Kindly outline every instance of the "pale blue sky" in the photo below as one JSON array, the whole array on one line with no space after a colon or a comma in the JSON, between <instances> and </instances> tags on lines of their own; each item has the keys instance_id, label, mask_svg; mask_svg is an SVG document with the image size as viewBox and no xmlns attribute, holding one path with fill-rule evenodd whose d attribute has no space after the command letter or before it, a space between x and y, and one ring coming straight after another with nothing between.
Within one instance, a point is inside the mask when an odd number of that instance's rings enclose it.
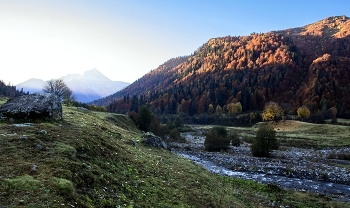
<instances>
[{"instance_id":1,"label":"pale blue sky","mask_svg":"<svg viewBox=\"0 0 350 208\"><path fill-rule=\"evenodd\" d=\"M62 0L57 1L45 0L14 0L8 1L0 0L0 78L7 83L17 84L31 78L38 78L46 80L63 76L72 73L82 73L87 70L96 68L112 80L132 82L141 77L167 60L174 57L191 54L204 43L211 38L226 36L248 35L253 32L264 32L301 26L332 16L344 15L349 16L350 0L334 0L324 1L320 0L268 1L253 0L249 1L221 0L127 0L120 1Z\"/></svg>"}]
</instances>

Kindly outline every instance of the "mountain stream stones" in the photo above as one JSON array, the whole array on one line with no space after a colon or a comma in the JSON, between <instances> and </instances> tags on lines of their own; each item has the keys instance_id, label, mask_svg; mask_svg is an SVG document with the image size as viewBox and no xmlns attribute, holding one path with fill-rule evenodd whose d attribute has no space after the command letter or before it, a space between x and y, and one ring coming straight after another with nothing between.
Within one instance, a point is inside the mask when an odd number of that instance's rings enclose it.
<instances>
[{"instance_id":1,"label":"mountain stream stones","mask_svg":"<svg viewBox=\"0 0 350 208\"><path fill-rule=\"evenodd\" d=\"M188 159L210 171L218 174L266 183L275 183L284 188L302 191L308 191L316 193L321 193L329 195L338 195L340 200L350 201L350 170L344 166L350 166L350 161L346 160L329 159L329 154L335 152L349 152L350 148L314 150L316 149L304 149L292 147L284 147L272 152L271 158L258 158L251 155L249 144L244 143L239 147L233 147L227 152L204 152L204 136L194 132L188 132L181 135L187 139L187 144L171 144L173 152Z\"/></svg>"}]
</instances>

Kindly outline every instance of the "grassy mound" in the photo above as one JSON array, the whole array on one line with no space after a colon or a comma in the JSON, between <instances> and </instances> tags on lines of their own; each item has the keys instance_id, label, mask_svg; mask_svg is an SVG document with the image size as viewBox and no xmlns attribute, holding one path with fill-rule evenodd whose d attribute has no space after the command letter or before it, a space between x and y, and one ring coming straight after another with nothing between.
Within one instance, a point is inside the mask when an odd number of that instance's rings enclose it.
<instances>
[{"instance_id":1,"label":"grassy mound","mask_svg":"<svg viewBox=\"0 0 350 208\"><path fill-rule=\"evenodd\" d=\"M55 123L36 123L24 126L14 126L4 122L0 123L0 193L0 206L11 207L268 207L276 197L266 189L265 185L252 182L218 176L210 173L187 160L177 156L166 150L153 148L142 144L141 133L127 116L107 113L84 111L73 108L64 107L63 120ZM313 195L296 192L286 192L280 203L303 207L315 207L344 206L349 205L338 202L330 202L323 196ZM136 146L131 145L131 140L136 141Z\"/></svg>"}]
</instances>

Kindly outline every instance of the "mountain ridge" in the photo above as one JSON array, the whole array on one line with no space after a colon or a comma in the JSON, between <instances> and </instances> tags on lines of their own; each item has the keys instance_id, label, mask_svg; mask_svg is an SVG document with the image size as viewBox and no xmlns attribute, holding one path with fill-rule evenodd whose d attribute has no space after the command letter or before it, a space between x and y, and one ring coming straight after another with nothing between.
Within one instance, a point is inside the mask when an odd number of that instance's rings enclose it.
<instances>
[{"instance_id":1,"label":"mountain ridge","mask_svg":"<svg viewBox=\"0 0 350 208\"><path fill-rule=\"evenodd\" d=\"M247 36L213 38L209 40L196 50L193 54L178 62L176 66L169 67L165 70L160 66L126 88L102 100L95 101L91 104L104 105L109 103L108 110L115 112L126 112L130 110L131 103L127 98L135 95L138 99L138 105L148 104L154 112L163 113L171 113L182 112L188 114L197 114L208 113L208 104L224 107L230 103L241 102L243 107L243 111L262 109L265 103L271 101L282 103L290 103L294 109L306 104L313 112L335 106L340 109L342 105L345 109L350 109L350 101L347 97L349 85L344 80L350 79L347 65L350 52L350 18L343 16L336 16L326 18L317 22L301 27L263 33L253 33ZM150 85L146 78L151 76L162 77L162 81ZM328 62L317 65L311 63L324 56L329 56ZM142 91L136 89L148 89L152 86L152 90ZM328 77L337 77L335 81ZM344 76L334 76L338 73ZM322 98L328 102L321 102ZM338 67L345 66L344 70Z\"/></svg>"},{"instance_id":2,"label":"mountain ridge","mask_svg":"<svg viewBox=\"0 0 350 208\"><path fill-rule=\"evenodd\" d=\"M174 67L186 60L188 56L183 56L181 57L173 58L167 61L162 64L157 68L144 75L143 77L137 80L131 85L127 86L124 90L119 91L106 97L91 102L88 104L99 105L108 105L111 101L115 99L122 98L128 94L128 93L131 94L140 93L144 91L149 91L151 90L159 84L162 80L167 72ZM141 85L137 83L142 83L144 82L148 82L147 86Z\"/></svg>"}]
</instances>

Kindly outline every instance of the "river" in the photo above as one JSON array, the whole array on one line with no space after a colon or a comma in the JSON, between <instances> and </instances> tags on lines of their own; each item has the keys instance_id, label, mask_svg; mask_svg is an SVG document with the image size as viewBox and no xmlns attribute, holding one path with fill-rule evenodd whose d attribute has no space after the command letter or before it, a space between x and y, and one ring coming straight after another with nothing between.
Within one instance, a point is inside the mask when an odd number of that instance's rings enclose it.
<instances>
[{"instance_id":1,"label":"river","mask_svg":"<svg viewBox=\"0 0 350 208\"><path fill-rule=\"evenodd\" d=\"M349 166L350 161L340 161L328 160L326 156L330 150L320 150L293 148L285 147L283 151L278 151L274 152L275 158L257 158L251 156L249 146L233 147L227 152L205 152L203 146L204 136L193 136L192 133L181 134L187 139L187 144L173 144L172 152L190 160L211 172L229 177L233 177L260 182L265 184L269 183L273 183L285 189L327 195L337 200L350 202L350 174L349 169L331 165L329 163L341 163Z\"/></svg>"}]
</instances>

